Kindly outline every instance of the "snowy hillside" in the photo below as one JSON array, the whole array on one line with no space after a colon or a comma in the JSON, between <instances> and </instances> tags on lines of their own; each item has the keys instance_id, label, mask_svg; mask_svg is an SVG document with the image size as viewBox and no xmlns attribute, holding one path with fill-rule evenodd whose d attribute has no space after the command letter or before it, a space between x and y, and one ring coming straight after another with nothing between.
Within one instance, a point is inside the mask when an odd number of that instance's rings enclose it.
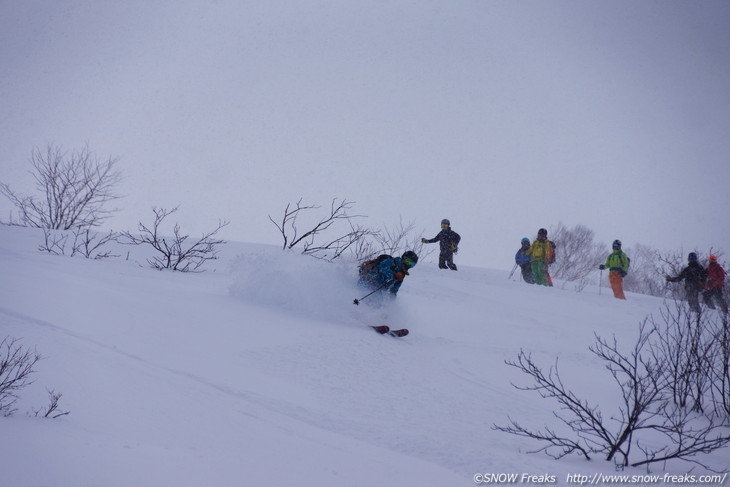
<instances>
[{"instance_id":1,"label":"snowy hillside","mask_svg":"<svg viewBox=\"0 0 730 487\"><path fill-rule=\"evenodd\" d=\"M506 424L507 415L536 426L554 424L552 403L510 385L528 380L503 362L524 349L547 368L559 357L563 378L575 392L611 412L618 407L613 382L588 349L596 332L632 346L640 322L662 305L658 299L631 294L625 303L589 287L584 293L532 286L507 279L507 272L461 266L459 272L439 271L433 263L421 262L412 270L396 300L379 307L351 302L366 293L355 285L356 275L353 264L330 264L261 245L227 244L220 260L202 274L163 273L136 264L144 259L125 247L122 258L97 261L48 255L35 251L43 233L30 229L0 226L0 331L44 355L36 368L35 383L23 390L16 415L0 419L0 454L3 486L15 487L314 486L470 486L478 474L531 474L565 485L569 474L646 475L646 468L616 472L613 463L569 457L557 462L542 454L527 454L539 445L492 429L493 424ZM59 407L71 413L57 419L39 419L32 412L46 405L47 388L63 393ZM377 335L366 325L383 324L411 329L411 335L401 339ZM652 472L686 474L693 465L680 462L652 467ZM717 469L725 468L727 449L702 460Z\"/></svg>"}]
</instances>

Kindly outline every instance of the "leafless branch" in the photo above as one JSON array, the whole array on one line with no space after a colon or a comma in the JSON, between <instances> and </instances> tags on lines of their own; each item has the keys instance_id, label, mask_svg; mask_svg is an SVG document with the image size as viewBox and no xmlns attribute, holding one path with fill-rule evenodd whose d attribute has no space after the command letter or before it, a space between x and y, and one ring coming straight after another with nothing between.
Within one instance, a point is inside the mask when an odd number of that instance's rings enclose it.
<instances>
[{"instance_id":1,"label":"leafless branch","mask_svg":"<svg viewBox=\"0 0 730 487\"><path fill-rule=\"evenodd\" d=\"M53 419L70 414L70 411L59 411L59 402L62 396L62 393L57 393L53 390L46 389L48 393L49 399L49 403L47 407L35 411L35 415L36 417L42 414L44 418L49 418Z\"/></svg>"},{"instance_id":2,"label":"leafless branch","mask_svg":"<svg viewBox=\"0 0 730 487\"><path fill-rule=\"evenodd\" d=\"M7 416L11 415L16 411L13 407L18 397L18 391L32 383L31 376L34 372L34 366L42 357L36 352L18 345L19 340L9 337L5 337L0 344L0 414Z\"/></svg>"},{"instance_id":3,"label":"leafless branch","mask_svg":"<svg viewBox=\"0 0 730 487\"><path fill-rule=\"evenodd\" d=\"M107 203L120 197L115 191L115 187L122 179L121 172L116 169L117 159L100 160L87 146L80 150L67 153L57 146L48 145L45 151L33 149L30 161L32 168L30 172L36 183L36 188L40 196L30 196L16 193L5 183L0 183L0 194L5 195L18 210L20 221L27 226L54 229L68 230L74 228L97 227L116 210L106 208Z\"/></svg>"},{"instance_id":4,"label":"leafless branch","mask_svg":"<svg viewBox=\"0 0 730 487\"><path fill-rule=\"evenodd\" d=\"M157 253L147 260L148 264L155 269L168 269L184 272L195 272L205 263L210 260L215 260L219 251L219 246L226 243L226 241L215 237L220 230L230 223L226 221L220 221L215 229L202 235L198 240L188 243L189 235L181 233L179 224L175 222L171 237L164 237L161 232L161 226L167 217L177 211L178 206L170 210L154 207L153 211L155 215L154 221L150 227L140 222L138 225L139 235L135 235L127 231L121 232L120 243L135 245L150 245Z\"/></svg>"},{"instance_id":5,"label":"leafless branch","mask_svg":"<svg viewBox=\"0 0 730 487\"><path fill-rule=\"evenodd\" d=\"M363 215L353 215L349 214L355 202L333 199L327 212L320 218L312 220L307 224L301 225L299 219L309 214L309 210L319 209L319 206L311 205L303 205L301 199L293 206L290 202L285 208L281 219L277 221L269 214L269 219L276 227L283 237L283 249L291 250L300 245L304 254L330 261L338 258L349 249L357 247L365 236L372 234L372 231L353 223L354 219L363 217ZM323 237L329 231L334 231L334 225L344 223L348 226L333 237Z\"/></svg>"}]
</instances>

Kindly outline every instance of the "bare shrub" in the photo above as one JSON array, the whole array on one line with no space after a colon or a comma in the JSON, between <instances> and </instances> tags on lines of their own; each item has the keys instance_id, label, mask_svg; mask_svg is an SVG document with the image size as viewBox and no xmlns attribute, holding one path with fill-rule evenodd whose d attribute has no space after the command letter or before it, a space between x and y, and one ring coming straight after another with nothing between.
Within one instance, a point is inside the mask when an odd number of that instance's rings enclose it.
<instances>
[{"instance_id":1,"label":"bare shrub","mask_svg":"<svg viewBox=\"0 0 730 487\"><path fill-rule=\"evenodd\" d=\"M59 402L63 394L58 393L51 389L47 389L49 403L45 408L41 408L34 411L36 417L41 416L45 418L49 418L53 419L70 414L70 411L61 411L59 408Z\"/></svg>"},{"instance_id":2,"label":"bare shrub","mask_svg":"<svg viewBox=\"0 0 730 487\"><path fill-rule=\"evenodd\" d=\"M166 218L177 211L178 206L171 210L153 207L154 221L150 227L140 222L138 225L139 235L135 235L127 231L120 232L119 242L128 245L149 245L157 252L146 261L151 267L159 270L166 269L184 272L195 272L208 261L217 259L220 246L227 242L216 237L217 233L230 223L226 221L220 221L215 229L205 233L198 239L188 242L189 235L181 232L179 224L175 223L170 237L164 236L161 228Z\"/></svg>"},{"instance_id":3,"label":"bare shrub","mask_svg":"<svg viewBox=\"0 0 730 487\"><path fill-rule=\"evenodd\" d=\"M371 230L359 243L354 252L354 256L357 261L364 261L375 257L381 254L399 255L408 250L413 250L419 257L420 261L435 251L432 249L428 250L424 250L425 247L421 240L424 236L424 232L417 233L415 223L411 222L405 224L401 218L398 223L392 227L385 226L382 230Z\"/></svg>"},{"instance_id":4,"label":"bare shrub","mask_svg":"<svg viewBox=\"0 0 730 487\"><path fill-rule=\"evenodd\" d=\"M115 190L115 186L122 180L121 172L116 170L117 159L109 158L105 160L99 159L87 146L77 151L67 152L49 143L45 151L33 149L30 161L32 168L30 172L35 180L38 196L31 196L15 193L5 182L0 182L0 192L10 200L19 212L19 223L26 226L54 229L68 230L73 228L94 227L99 225L116 210L106 208L107 203L120 197Z\"/></svg>"},{"instance_id":5,"label":"bare shrub","mask_svg":"<svg viewBox=\"0 0 730 487\"><path fill-rule=\"evenodd\" d=\"M594 454L604 455L607 461L622 459L618 464L636 466L676 459L688 461L709 468L698 461L697 456L725 447L730 441L727 416L705 415L696 395L712 391L705 376L712 374L713 363L717 364L716 356L697 343L710 343L694 336L697 330L678 336L676 323L664 316L667 323L658 323L648 319L641 324L638 339L629 353L622 352L615 339L607 340L597 336L589 350L603 361L619 391L619 411L605 416L600 408L577 396L563 383L556 365L545 372L523 351L513 360L505 363L520 370L534 380L531 386L514 386L521 390L536 391L544 398L555 400L560 406L558 411L553 413L566 428L566 434L547 427L537 431L526 427L511 418L506 426L494 425L494 429L535 440L543 445L539 450L559 459L574 452L588 459ZM631 459L633 447L643 453L643 459ZM681 321L687 313L673 314Z\"/></svg>"},{"instance_id":6,"label":"bare shrub","mask_svg":"<svg viewBox=\"0 0 730 487\"><path fill-rule=\"evenodd\" d=\"M642 244L637 244L626 251L627 255L631 258L629 271L623 282L623 290L638 293L661 297L665 295L667 284L662 274L661 267L659 263L659 252L655 249Z\"/></svg>"},{"instance_id":7,"label":"bare shrub","mask_svg":"<svg viewBox=\"0 0 730 487\"><path fill-rule=\"evenodd\" d=\"M556 245L556 261L550 268L551 276L556 279L574 283L578 291L582 290L589 283L588 279L591 274L605 258L604 246L594 242L594 232L584 225L577 225L572 228L567 227L561 221L555 229L550 232L550 238Z\"/></svg>"},{"instance_id":8,"label":"bare shrub","mask_svg":"<svg viewBox=\"0 0 730 487\"><path fill-rule=\"evenodd\" d=\"M18 339L7 337L0 342L0 413L4 416L10 416L17 410L13 407L18 398L19 391L32 383L31 376L34 372L34 366L41 358L40 354L20 345Z\"/></svg>"},{"instance_id":9,"label":"bare shrub","mask_svg":"<svg viewBox=\"0 0 730 487\"><path fill-rule=\"evenodd\" d=\"M354 219L363 217L363 215L353 215L349 214L355 202L333 199L328 210L321 216L312 218L313 210L318 210L322 207L315 205L303 205L301 199L295 204L287 204L279 221L275 220L269 214L269 220L274 224L281 234L283 241L283 249L291 250L300 245L303 254L330 261L335 260L340 257L349 249L357 247L365 236L371 234L370 230L354 223ZM337 230L333 228L336 224Z\"/></svg>"},{"instance_id":10,"label":"bare shrub","mask_svg":"<svg viewBox=\"0 0 730 487\"><path fill-rule=\"evenodd\" d=\"M92 231L89 227L74 228L70 233L43 228L44 242L39 245L39 251L46 252L56 255L68 255L72 257L79 255L89 259L102 259L115 256L111 251L106 248L108 244L117 240L118 234L112 231L106 234L103 234Z\"/></svg>"}]
</instances>

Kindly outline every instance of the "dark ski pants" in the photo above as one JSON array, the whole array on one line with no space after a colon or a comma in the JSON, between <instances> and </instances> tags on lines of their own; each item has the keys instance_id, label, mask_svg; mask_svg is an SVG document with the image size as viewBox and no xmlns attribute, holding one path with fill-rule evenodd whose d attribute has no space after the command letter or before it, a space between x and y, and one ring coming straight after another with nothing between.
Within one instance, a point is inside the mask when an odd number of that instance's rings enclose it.
<instances>
[{"instance_id":1,"label":"dark ski pants","mask_svg":"<svg viewBox=\"0 0 730 487\"><path fill-rule=\"evenodd\" d=\"M522 275L523 281L530 284L534 284L532 273L531 265L528 263L524 264L520 264Z\"/></svg>"},{"instance_id":2,"label":"dark ski pants","mask_svg":"<svg viewBox=\"0 0 730 487\"><path fill-rule=\"evenodd\" d=\"M699 290L694 290L686 289L686 295L690 310L699 314L701 311L699 299Z\"/></svg>"},{"instance_id":3,"label":"dark ski pants","mask_svg":"<svg viewBox=\"0 0 730 487\"><path fill-rule=\"evenodd\" d=\"M723 313L728 314L728 305L723 295L723 288L716 288L714 289L709 289L703 292L703 299L706 306L712 309L716 309L712 298L717 301Z\"/></svg>"},{"instance_id":4,"label":"dark ski pants","mask_svg":"<svg viewBox=\"0 0 730 487\"><path fill-rule=\"evenodd\" d=\"M439 259L439 269L450 269L456 271L457 268L453 261L453 252L451 251L445 250L440 252Z\"/></svg>"}]
</instances>

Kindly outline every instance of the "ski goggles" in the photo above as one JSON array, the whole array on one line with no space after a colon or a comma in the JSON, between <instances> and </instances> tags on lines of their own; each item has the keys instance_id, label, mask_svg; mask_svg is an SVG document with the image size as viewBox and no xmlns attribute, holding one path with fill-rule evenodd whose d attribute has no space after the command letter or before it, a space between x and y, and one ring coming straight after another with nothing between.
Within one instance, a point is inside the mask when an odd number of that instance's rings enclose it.
<instances>
[{"instance_id":1,"label":"ski goggles","mask_svg":"<svg viewBox=\"0 0 730 487\"><path fill-rule=\"evenodd\" d=\"M416 264L412 259L408 258L404 258L403 260L406 265L410 268L414 267Z\"/></svg>"}]
</instances>

